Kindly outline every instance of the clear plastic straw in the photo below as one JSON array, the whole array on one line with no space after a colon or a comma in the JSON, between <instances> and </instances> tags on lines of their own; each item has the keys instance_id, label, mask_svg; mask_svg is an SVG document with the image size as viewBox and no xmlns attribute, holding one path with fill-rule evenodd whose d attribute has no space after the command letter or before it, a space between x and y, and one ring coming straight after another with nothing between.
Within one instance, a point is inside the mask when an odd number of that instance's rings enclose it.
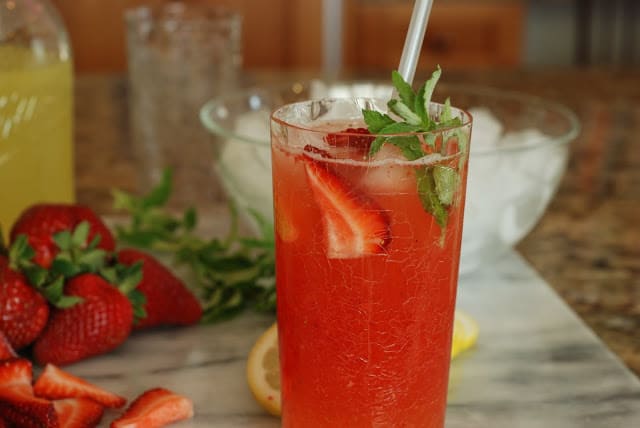
<instances>
[{"instance_id":1,"label":"clear plastic straw","mask_svg":"<svg viewBox=\"0 0 640 428\"><path fill-rule=\"evenodd\" d=\"M415 3L406 38L398 70L401 76L411 85L415 74L426 30L427 25L433 2L433 0L416 0Z\"/></svg>"}]
</instances>

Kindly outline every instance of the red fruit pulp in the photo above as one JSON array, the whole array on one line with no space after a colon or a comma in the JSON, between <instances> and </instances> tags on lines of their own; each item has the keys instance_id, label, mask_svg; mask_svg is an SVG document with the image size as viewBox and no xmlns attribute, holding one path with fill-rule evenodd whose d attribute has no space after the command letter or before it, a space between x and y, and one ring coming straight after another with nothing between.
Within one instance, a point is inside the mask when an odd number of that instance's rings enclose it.
<instances>
[{"instance_id":1,"label":"red fruit pulp","mask_svg":"<svg viewBox=\"0 0 640 428\"><path fill-rule=\"evenodd\" d=\"M323 214L306 177L303 156L286 152L275 144L272 152L275 205L279 343L281 364L284 427L318 427L337 426L354 428L377 426L410 427L442 427L444 423L453 315L455 301L464 195L464 185L460 186L454 205L449 210L449 217L443 242L441 229L432 215L426 212L420 201L415 184L391 190L366 182L367 175L380 166L361 166L319 157L317 159L349 183L353 192L365 193L388 216L391 238L383 253L350 258L328 258L326 232L321 221ZM415 181L414 166L393 166L411 169L401 176ZM279 227L287 224L287 236L296 239L283 239Z\"/></svg>"}]
</instances>

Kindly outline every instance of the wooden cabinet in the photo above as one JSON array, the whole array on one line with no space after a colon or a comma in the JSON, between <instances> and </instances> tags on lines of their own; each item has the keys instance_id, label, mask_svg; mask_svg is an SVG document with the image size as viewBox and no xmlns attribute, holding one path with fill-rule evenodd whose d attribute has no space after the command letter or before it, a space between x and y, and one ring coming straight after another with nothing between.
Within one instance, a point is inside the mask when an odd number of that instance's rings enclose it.
<instances>
[{"instance_id":1,"label":"wooden cabinet","mask_svg":"<svg viewBox=\"0 0 640 428\"><path fill-rule=\"evenodd\" d=\"M126 43L124 13L126 9L142 5L159 5L169 0L52 0L59 11L67 27L74 52L74 59L77 72L120 72L126 69ZM287 6L292 0L188 0L187 3L205 3L225 6L242 14L243 40L243 57L245 66L250 68L259 67L285 68L288 55L286 43L288 24Z\"/></svg>"},{"instance_id":2,"label":"wooden cabinet","mask_svg":"<svg viewBox=\"0 0 640 428\"><path fill-rule=\"evenodd\" d=\"M437 63L446 68L469 67L514 66L520 63L523 40L525 0L439 0L434 3L419 68L431 68ZM242 13L243 19L243 61L245 68L292 69L320 70L322 66L322 0L188 0L194 2L223 5ZM343 0L343 63L345 68L358 71L371 70L389 70L397 67L413 5L413 0ZM160 4L168 0L52 0L61 12L70 34L77 70L81 72L116 72L125 70L126 62L124 10L142 4Z\"/></svg>"},{"instance_id":3,"label":"wooden cabinet","mask_svg":"<svg viewBox=\"0 0 640 428\"><path fill-rule=\"evenodd\" d=\"M510 67L520 64L522 53L525 5L522 1L494 0L442 0L434 3L418 67L432 69L435 63L447 68L492 67ZM348 8L345 42L346 50L345 63L353 68L390 70L398 66L413 6L413 1L382 1L352 0Z\"/></svg>"}]
</instances>

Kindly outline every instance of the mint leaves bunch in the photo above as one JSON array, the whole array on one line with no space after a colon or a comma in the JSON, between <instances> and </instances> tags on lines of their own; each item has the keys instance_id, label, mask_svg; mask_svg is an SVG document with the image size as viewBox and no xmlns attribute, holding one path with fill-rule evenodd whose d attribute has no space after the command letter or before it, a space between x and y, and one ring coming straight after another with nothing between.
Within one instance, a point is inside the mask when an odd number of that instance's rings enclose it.
<instances>
[{"instance_id":1,"label":"mint leaves bunch","mask_svg":"<svg viewBox=\"0 0 640 428\"><path fill-rule=\"evenodd\" d=\"M203 305L202 323L210 323L230 318L248 307L264 312L275 312L275 259L273 226L256 212L252 213L260 229L258 238L238 237L238 215L235 208L231 206L232 225L227 236L206 238L196 231L198 219L195 209L188 209L181 215L174 215L165 208L172 191L172 176L170 170L165 170L162 181L146 195L138 196L114 189L114 207L130 215L130 224L116 226L116 235L119 243L163 254L172 255L174 264L188 274L195 290Z\"/></svg>"},{"instance_id":2,"label":"mint leaves bunch","mask_svg":"<svg viewBox=\"0 0 640 428\"><path fill-rule=\"evenodd\" d=\"M461 119L453 116L449 99L447 98L438 117L431 117L430 112L431 99L437 83L441 75L441 70L439 66L432 74L431 78L422 85L416 93L397 71L392 71L392 82L400 98L391 99L388 103L389 110L402 120L397 120L387 114L374 110L362 109L363 116L370 132L377 136L370 146L369 157L373 157L385 144L391 144L399 148L405 158L410 161L419 159L429 154L439 153L443 156L447 155L447 142L451 137L456 138L459 150L465 156L468 144L468 136L458 128L463 125ZM433 216L440 227L444 230L448 220L448 208L453 202L454 196L461 180L459 170L445 164L435 163L416 168L416 176L419 197L425 210ZM438 148L437 135L442 134L442 139Z\"/></svg>"}]
</instances>

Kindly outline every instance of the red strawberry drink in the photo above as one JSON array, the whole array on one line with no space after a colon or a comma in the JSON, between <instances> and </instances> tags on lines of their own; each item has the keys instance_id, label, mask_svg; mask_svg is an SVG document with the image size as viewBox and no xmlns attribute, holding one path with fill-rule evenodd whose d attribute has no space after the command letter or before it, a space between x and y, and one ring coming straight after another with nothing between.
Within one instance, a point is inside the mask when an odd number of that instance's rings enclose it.
<instances>
[{"instance_id":1,"label":"red strawberry drink","mask_svg":"<svg viewBox=\"0 0 640 428\"><path fill-rule=\"evenodd\" d=\"M386 111L384 103L364 99L307 101L282 107L272 116L272 152L276 235L278 319L284 427L440 427L444 425L453 318L461 240L470 116L447 105L427 104L437 130L389 135L377 138L368 132L360 108ZM437 121L444 114L448 122Z\"/></svg>"}]
</instances>

